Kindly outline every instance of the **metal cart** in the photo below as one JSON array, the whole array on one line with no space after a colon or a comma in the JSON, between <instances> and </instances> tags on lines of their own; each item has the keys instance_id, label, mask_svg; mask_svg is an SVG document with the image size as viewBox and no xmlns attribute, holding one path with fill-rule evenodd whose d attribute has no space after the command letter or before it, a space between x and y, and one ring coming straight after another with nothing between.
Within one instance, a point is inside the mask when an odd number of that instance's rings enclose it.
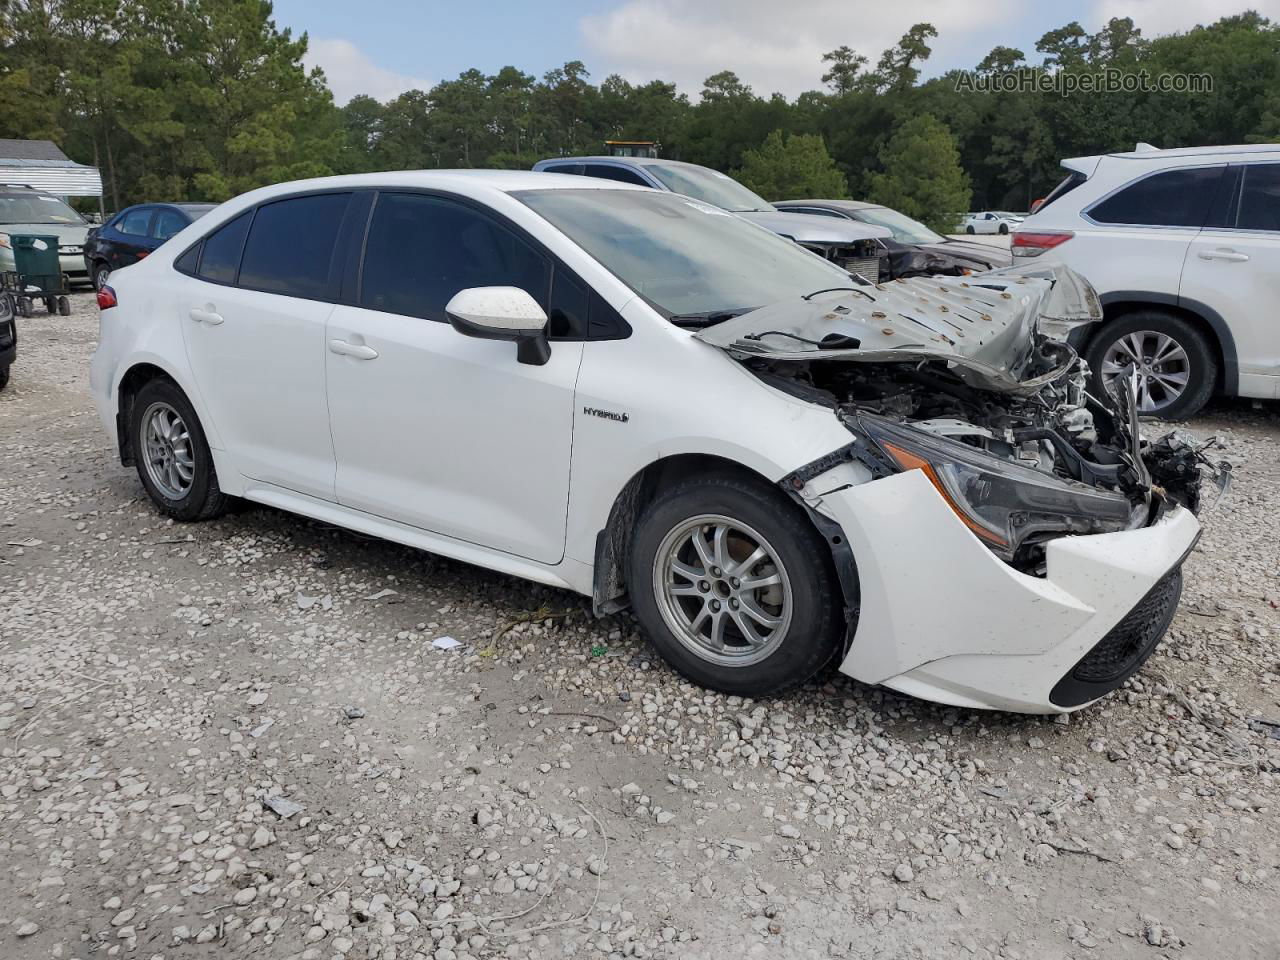
<instances>
[{"instance_id":1,"label":"metal cart","mask_svg":"<svg viewBox=\"0 0 1280 960\"><path fill-rule=\"evenodd\" d=\"M67 279L60 269L58 237L41 235L12 234L10 238L14 256L15 270L0 275L0 292L12 297L17 315L31 317L35 301L42 301L48 313L66 316L70 314L69 287Z\"/></svg>"}]
</instances>

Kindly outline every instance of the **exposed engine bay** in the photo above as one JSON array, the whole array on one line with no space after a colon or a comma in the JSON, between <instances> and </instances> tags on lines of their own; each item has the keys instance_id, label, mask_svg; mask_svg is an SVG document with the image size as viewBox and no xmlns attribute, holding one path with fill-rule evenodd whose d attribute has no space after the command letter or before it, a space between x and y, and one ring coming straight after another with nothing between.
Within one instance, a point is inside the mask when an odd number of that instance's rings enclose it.
<instances>
[{"instance_id":1,"label":"exposed engine bay","mask_svg":"<svg viewBox=\"0 0 1280 960\"><path fill-rule=\"evenodd\" d=\"M1174 503L1198 511L1204 477L1213 475L1225 489L1230 467L1208 461L1212 445L1176 431L1149 443L1142 438L1131 388L1103 398L1090 395L1088 369L1065 339L1072 328L1101 320L1101 308L1091 285L1063 266L1033 271L999 270L962 278L916 278L808 295L801 305L777 303L699 332L698 337L723 347L775 387L832 409L855 438L839 455L862 462L874 477L920 468L959 517L994 553L1026 572L1043 573L1044 543L1060 535L1105 533L1150 525Z\"/></svg>"}]
</instances>

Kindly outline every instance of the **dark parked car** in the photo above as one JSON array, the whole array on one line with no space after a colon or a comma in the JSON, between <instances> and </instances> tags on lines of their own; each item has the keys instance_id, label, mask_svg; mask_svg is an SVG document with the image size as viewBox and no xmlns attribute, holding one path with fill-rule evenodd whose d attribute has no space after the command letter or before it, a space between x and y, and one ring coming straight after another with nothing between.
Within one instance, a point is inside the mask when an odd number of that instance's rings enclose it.
<instances>
[{"instance_id":1,"label":"dark parked car","mask_svg":"<svg viewBox=\"0 0 1280 960\"><path fill-rule=\"evenodd\" d=\"M892 278L924 273L957 273L965 271L977 272L1010 266L1013 257L1008 250L977 242L951 239L935 232L925 225L891 208L866 202L849 200L786 200L772 204L780 211L856 221L889 229L893 235L885 244L889 251L888 275Z\"/></svg>"},{"instance_id":2,"label":"dark parked car","mask_svg":"<svg viewBox=\"0 0 1280 960\"><path fill-rule=\"evenodd\" d=\"M17 343L16 318L11 297L4 293L0 293L0 390L8 384L10 376L10 368L16 357Z\"/></svg>"},{"instance_id":3,"label":"dark parked car","mask_svg":"<svg viewBox=\"0 0 1280 960\"><path fill-rule=\"evenodd\" d=\"M104 225L90 230L84 248L84 260L96 289L101 289L112 271L134 263L145 257L169 238L214 208L216 203L158 203L131 206L119 212Z\"/></svg>"}]
</instances>

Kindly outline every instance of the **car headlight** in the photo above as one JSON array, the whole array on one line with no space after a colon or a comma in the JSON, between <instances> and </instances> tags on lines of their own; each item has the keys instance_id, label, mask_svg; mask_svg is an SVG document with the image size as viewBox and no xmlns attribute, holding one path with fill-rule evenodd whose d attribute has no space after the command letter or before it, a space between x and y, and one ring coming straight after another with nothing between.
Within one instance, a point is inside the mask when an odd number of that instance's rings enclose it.
<instances>
[{"instance_id":1,"label":"car headlight","mask_svg":"<svg viewBox=\"0 0 1280 960\"><path fill-rule=\"evenodd\" d=\"M860 415L856 423L900 470L920 469L964 524L998 555L1010 560L1026 537L1033 532L1076 533L1098 533L1128 528L1135 509L1126 496L1057 477L989 455L971 446L877 417Z\"/></svg>"}]
</instances>

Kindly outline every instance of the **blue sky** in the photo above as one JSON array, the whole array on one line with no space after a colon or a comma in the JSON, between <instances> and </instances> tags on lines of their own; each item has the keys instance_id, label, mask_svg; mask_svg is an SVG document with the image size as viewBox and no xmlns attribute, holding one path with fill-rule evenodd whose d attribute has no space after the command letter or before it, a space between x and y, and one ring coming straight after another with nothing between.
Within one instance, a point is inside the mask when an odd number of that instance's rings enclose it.
<instances>
[{"instance_id":1,"label":"blue sky","mask_svg":"<svg viewBox=\"0 0 1280 960\"><path fill-rule=\"evenodd\" d=\"M1034 44L1044 32L1075 19L1092 31L1112 16L1132 16L1146 36L1185 29L1249 7L1280 18L1280 0L1225 4L1211 0L1067 0L1054 4L1021 0L689 0L568 0L457 2L394 0L275 0L277 24L310 34L312 48L308 60L324 69L339 103L360 92L386 100L411 87L428 87L473 66L489 74L510 63L536 76L570 59L584 60L597 82L614 71L632 80L668 79L695 96L705 76L723 69L733 69L761 95L777 90L789 96L820 87L821 53L845 43L873 61L915 22L929 21L940 29L925 75L974 66L994 45L1016 46L1035 59Z\"/></svg>"}]
</instances>

